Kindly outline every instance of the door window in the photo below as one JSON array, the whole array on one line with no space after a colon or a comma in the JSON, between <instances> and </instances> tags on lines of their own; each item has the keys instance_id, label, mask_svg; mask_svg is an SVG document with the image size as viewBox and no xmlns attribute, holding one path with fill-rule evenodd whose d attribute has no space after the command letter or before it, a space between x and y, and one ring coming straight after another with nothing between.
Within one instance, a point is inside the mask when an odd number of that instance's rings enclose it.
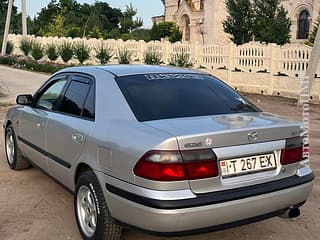
<instances>
[{"instance_id":1,"label":"door window","mask_svg":"<svg viewBox=\"0 0 320 240\"><path fill-rule=\"evenodd\" d=\"M63 98L63 99L60 110L61 112L69 114L76 116L81 116L82 110L90 89L90 84L85 82L76 81L72 80L70 84Z\"/></svg>"},{"instance_id":2,"label":"door window","mask_svg":"<svg viewBox=\"0 0 320 240\"><path fill-rule=\"evenodd\" d=\"M39 108L45 109L48 110L56 110L58 106L60 98L62 94L64 88L67 82L66 78L62 80L59 80L55 82L46 90L40 96L37 101L35 106Z\"/></svg>"}]
</instances>

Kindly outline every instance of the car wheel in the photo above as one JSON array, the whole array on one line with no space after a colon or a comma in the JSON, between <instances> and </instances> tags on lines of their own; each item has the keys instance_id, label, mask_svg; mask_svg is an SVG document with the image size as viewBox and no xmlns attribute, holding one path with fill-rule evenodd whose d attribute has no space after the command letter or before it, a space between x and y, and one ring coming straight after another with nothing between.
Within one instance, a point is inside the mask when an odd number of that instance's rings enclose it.
<instances>
[{"instance_id":1,"label":"car wheel","mask_svg":"<svg viewBox=\"0 0 320 240\"><path fill-rule=\"evenodd\" d=\"M5 133L5 148L6 158L9 165L11 169L18 170L20 170L25 169L30 167L30 163L27 159L23 157L22 153L19 148L17 144L16 136L12 126L10 125L6 128Z\"/></svg>"},{"instance_id":2,"label":"car wheel","mask_svg":"<svg viewBox=\"0 0 320 240\"><path fill-rule=\"evenodd\" d=\"M74 196L74 207L76 219L79 229L83 239L88 240L98 239L119 240L121 235L122 229L120 226L115 223L111 216L107 207L106 202L99 183L96 176L93 172L88 171L80 175L76 184L76 188Z\"/></svg>"}]
</instances>

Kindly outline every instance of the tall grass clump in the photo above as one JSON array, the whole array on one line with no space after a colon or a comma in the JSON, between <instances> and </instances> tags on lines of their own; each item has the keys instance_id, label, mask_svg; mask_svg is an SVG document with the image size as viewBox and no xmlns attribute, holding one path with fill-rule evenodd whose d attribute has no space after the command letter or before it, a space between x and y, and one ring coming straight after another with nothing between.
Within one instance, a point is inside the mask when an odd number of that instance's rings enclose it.
<instances>
[{"instance_id":1,"label":"tall grass clump","mask_svg":"<svg viewBox=\"0 0 320 240\"><path fill-rule=\"evenodd\" d=\"M55 44L51 43L52 44L47 44L46 53L46 54L51 61L56 61L59 56L57 46Z\"/></svg>"},{"instance_id":2,"label":"tall grass clump","mask_svg":"<svg viewBox=\"0 0 320 240\"><path fill-rule=\"evenodd\" d=\"M126 48L118 48L117 55L119 65L120 64L130 64L131 60L132 53Z\"/></svg>"},{"instance_id":3,"label":"tall grass clump","mask_svg":"<svg viewBox=\"0 0 320 240\"><path fill-rule=\"evenodd\" d=\"M12 41L9 40L8 39L6 48L5 53L7 55L11 55L13 53L14 45ZM4 38L0 36L0 48L2 48L3 39Z\"/></svg>"},{"instance_id":4,"label":"tall grass clump","mask_svg":"<svg viewBox=\"0 0 320 240\"><path fill-rule=\"evenodd\" d=\"M34 59L35 60L40 60L44 55L44 49L41 43L39 42L34 41L33 43L32 41L31 50L31 55Z\"/></svg>"},{"instance_id":5,"label":"tall grass clump","mask_svg":"<svg viewBox=\"0 0 320 240\"><path fill-rule=\"evenodd\" d=\"M64 42L63 42L59 48L59 54L64 62L66 63L72 58L74 53L73 49L73 45L70 43L66 41Z\"/></svg>"},{"instance_id":6,"label":"tall grass clump","mask_svg":"<svg viewBox=\"0 0 320 240\"><path fill-rule=\"evenodd\" d=\"M27 56L30 54L32 47L32 40L25 38L21 40L20 44L20 48L24 55Z\"/></svg>"},{"instance_id":7,"label":"tall grass clump","mask_svg":"<svg viewBox=\"0 0 320 240\"><path fill-rule=\"evenodd\" d=\"M78 42L80 43L75 44L74 49L74 54L76 58L77 58L80 63L81 64L82 64L87 60L90 58L90 53L91 49L83 42Z\"/></svg>"},{"instance_id":8,"label":"tall grass clump","mask_svg":"<svg viewBox=\"0 0 320 240\"><path fill-rule=\"evenodd\" d=\"M101 44L98 48L95 49L96 53L96 58L101 62L99 63L103 65L106 64L109 62L113 55L113 51L112 47L109 46L102 43Z\"/></svg>"},{"instance_id":9,"label":"tall grass clump","mask_svg":"<svg viewBox=\"0 0 320 240\"><path fill-rule=\"evenodd\" d=\"M145 64L154 65L160 65L161 61L161 54L158 52L152 49L153 48L148 48L146 52L144 54L144 62Z\"/></svg>"},{"instance_id":10,"label":"tall grass clump","mask_svg":"<svg viewBox=\"0 0 320 240\"><path fill-rule=\"evenodd\" d=\"M169 61L169 65L180 67L186 67L184 68L191 67L193 65L190 61L190 55L184 51L180 52L179 52L172 55Z\"/></svg>"}]
</instances>

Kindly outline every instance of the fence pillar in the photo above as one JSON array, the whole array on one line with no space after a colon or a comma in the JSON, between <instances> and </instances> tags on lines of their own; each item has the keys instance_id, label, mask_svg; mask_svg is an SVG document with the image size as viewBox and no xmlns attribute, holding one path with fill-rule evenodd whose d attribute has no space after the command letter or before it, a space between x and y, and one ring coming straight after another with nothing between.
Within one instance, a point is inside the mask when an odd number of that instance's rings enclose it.
<instances>
[{"instance_id":1,"label":"fence pillar","mask_svg":"<svg viewBox=\"0 0 320 240\"><path fill-rule=\"evenodd\" d=\"M275 54L280 52L280 48L277 45L273 44L269 44L268 46L270 54L270 60L269 58L270 63L269 76L269 86L268 93L269 95L273 95L274 89L274 77L276 69L276 63L279 58L280 57Z\"/></svg>"},{"instance_id":2,"label":"fence pillar","mask_svg":"<svg viewBox=\"0 0 320 240\"><path fill-rule=\"evenodd\" d=\"M193 56L195 61L194 64L199 65L201 64L201 59L200 61L201 56L202 48L203 45L200 45L199 42L193 43L194 45L194 56Z\"/></svg>"},{"instance_id":3,"label":"fence pillar","mask_svg":"<svg viewBox=\"0 0 320 240\"><path fill-rule=\"evenodd\" d=\"M227 81L232 87L232 76L233 64L234 66L233 62L235 51L234 52L235 48L235 45L232 43L229 44L228 53L228 61L227 70L228 72L227 77Z\"/></svg>"},{"instance_id":4,"label":"fence pillar","mask_svg":"<svg viewBox=\"0 0 320 240\"><path fill-rule=\"evenodd\" d=\"M164 58L163 60L165 64L169 64L169 60L171 56L170 52L171 52L170 46L171 48L171 43L168 41L161 41L161 45L164 45L164 48L165 50L163 58Z\"/></svg>"}]
</instances>

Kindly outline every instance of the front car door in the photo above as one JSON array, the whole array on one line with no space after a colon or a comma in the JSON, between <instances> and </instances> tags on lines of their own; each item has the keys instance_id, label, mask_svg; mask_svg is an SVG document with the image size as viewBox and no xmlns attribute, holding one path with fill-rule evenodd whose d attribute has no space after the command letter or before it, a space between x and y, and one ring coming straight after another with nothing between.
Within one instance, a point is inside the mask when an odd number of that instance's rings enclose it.
<instances>
[{"instance_id":1,"label":"front car door","mask_svg":"<svg viewBox=\"0 0 320 240\"><path fill-rule=\"evenodd\" d=\"M61 105L58 111L48 113L47 134L47 144L48 158L49 174L64 184L67 188L72 189L73 183L72 169L75 167L75 163L79 158L82 152L86 138L90 130L94 123L94 108L95 88L94 79L87 75L71 74L69 82L62 100Z\"/></svg>"},{"instance_id":2,"label":"front car door","mask_svg":"<svg viewBox=\"0 0 320 240\"><path fill-rule=\"evenodd\" d=\"M34 103L32 107L28 106L24 106L21 110L20 118L19 123L19 134L18 138L21 143L21 147L24 154L30 161L45 171L48 171L47 158L47 152L46 131L48 119L48 112L56 109L59 104L60 99L68 81L66 75L59 75L48 81L35 95L34 98Z\"/></svg>"}]
</instances>

